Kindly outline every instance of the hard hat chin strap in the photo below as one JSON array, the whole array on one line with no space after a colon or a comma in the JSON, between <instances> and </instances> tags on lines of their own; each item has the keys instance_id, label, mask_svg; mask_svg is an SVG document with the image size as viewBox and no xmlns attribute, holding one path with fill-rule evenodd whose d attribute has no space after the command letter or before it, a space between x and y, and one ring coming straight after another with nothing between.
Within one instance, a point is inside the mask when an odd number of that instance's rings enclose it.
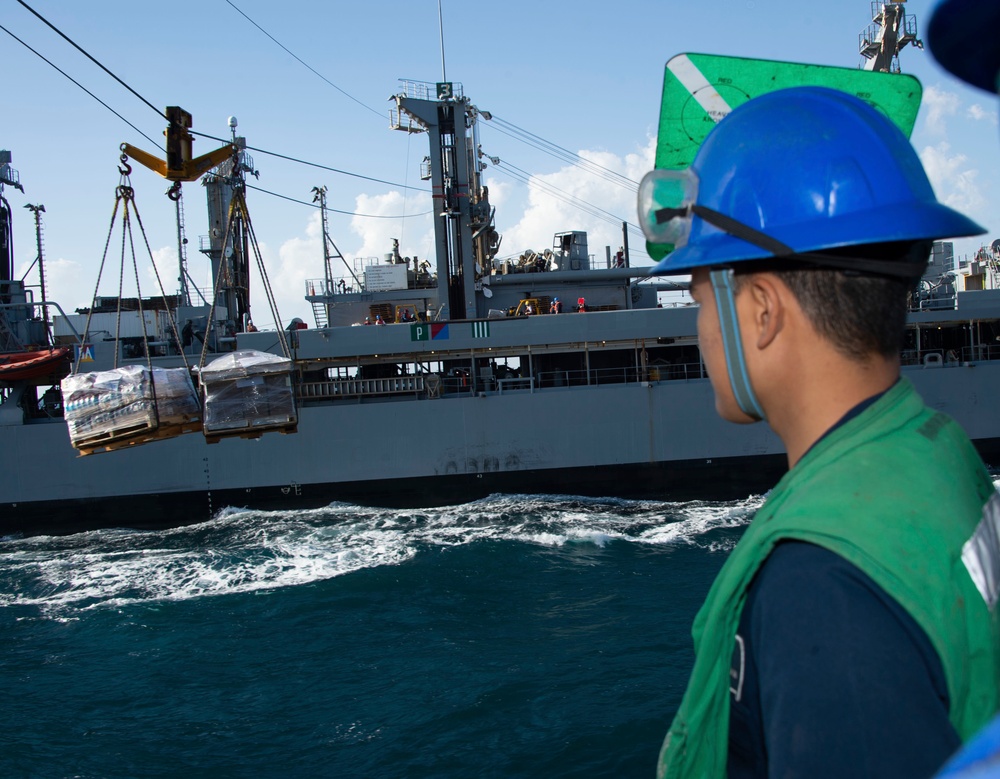
<instances>
[{"instance_id":1,"label":"hard hat chin strap","mask_svg":"<svg viewBox=\"0 0 1000 779\"><path fill-rule=\"evenodd\" d=\"M715 298L729 378L736 402L744 413L759 421L766 418L750 383L743 351L733 289L733 280L734 274L732 269L717 269L710 271L710 278Z\"/></svg>"},{"instance_id":2,"label":"hard hat chin strap","mask_svg":"<svg viewBox=\"0 0 1000 779\"><path fill-rule=\"evenodd\" d=\"M924 251L925 242L914 240L906 256L892 260L881 260L858 256L840 256L829 251L819 252L799 252L778 240L720 212L695 204L690 207L691 212L706 222L733 236L766 250L776 258L799 262L814 267L850 271L894 278L917 279L925 272L928 263L929 249Z\"/></svg>"}]
</instances>

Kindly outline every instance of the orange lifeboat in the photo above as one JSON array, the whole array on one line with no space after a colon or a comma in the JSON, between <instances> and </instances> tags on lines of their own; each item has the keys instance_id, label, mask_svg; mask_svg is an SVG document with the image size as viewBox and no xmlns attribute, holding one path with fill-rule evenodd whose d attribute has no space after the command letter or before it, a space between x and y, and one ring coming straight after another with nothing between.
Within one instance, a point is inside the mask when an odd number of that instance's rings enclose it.
<instances>
[{"instance_id":1,"label":"orange lifeboat","mask_svg":"<svg viewBox=\"0 0 1000 779\"><path fill-rule=\"evenodd\" d=\"M56 382L69 373L71 347L59 347L57 348L4 354L0 354L0 382L9 383L24 381L33 381Z\"/></svg>"}]
</instances>

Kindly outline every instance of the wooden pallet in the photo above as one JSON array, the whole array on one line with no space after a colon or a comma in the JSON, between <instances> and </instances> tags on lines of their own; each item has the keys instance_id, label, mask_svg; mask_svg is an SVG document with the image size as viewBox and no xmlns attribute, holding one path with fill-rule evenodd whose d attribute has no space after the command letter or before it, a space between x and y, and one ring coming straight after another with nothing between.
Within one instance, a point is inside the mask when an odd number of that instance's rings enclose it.
<instances>
[{"instance_id":1,"label":"wooden pallet","mask_svg":"<svg viewBox=\"0 0 1000 779\"><path fill-rule=\"evenodd\" d=\"M132 424L126 425L120 425L105 431L88 435L73 442L74 447L79 449L88 448L102 447L120 440L126 440L146 434L156 429L157 425L155 418L147 417Z\"/></svg>"},{"instance_id":2,"label":"wooden pallet","mask_svg":"<svg viewBox=\"0 0 1000 779\"><path fill-rule=\"evenodd\" d=\"M214 431L204 430L205 439L207 443L212 444L228 438L259 439L264 433L277 432L284 434L297 433L297 420L251 428L232 428L225 430L218 430Z\"/></svg>"},{"instance_id":3,"label":"wooden pallet","mask_svg":"<svg viewBox=\"0 0 1000 779\"><path fill-rule=\"evenodd\" d=\"M203 428L201 420L187 421L180 421L176 420L172 422L162 422L157 426L132 426L137 429L117 430L102 437L97 437L78 442L74 445L83 457L95 453L115 451L160 440L164 440L177 437L184 434L200 432Z\"/></svg>"}]
</instances>

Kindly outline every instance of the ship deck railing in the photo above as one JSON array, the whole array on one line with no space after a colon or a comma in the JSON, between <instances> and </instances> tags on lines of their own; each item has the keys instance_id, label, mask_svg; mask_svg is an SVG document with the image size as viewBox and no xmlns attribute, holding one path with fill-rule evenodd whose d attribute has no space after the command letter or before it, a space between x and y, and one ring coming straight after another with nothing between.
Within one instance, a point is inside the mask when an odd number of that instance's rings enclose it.
<instances>
[{"instance_id":1,"label":"ship deck railing","mask_svg":"<svg viewBox=\"0 0 1000 779\"><path fill-rule=\"evenodd\" d=\"M622 384L655 383L674 380L691 380L707 378L701 363L655 364L645 368L627 367L540 371L531 376L501 376L484 374L474 379L464 372L439 376L422 374L370 379L349 378L302 382L298 386L298 399L304 401L396 397L457 396L485 393L501 394L522 391L534 392L560 388Z\"/></svg>"},{"instance_id":2,"label":"ship deck railing","mask_svg":"<svg viewBox=\"0 0 1000 779\"><path fill-rule=\"evenodd\" d=\"M537 384L539 388L571 386L588 386L595 385L700 379L705 377L702 367L698 362L689 364L652 365L643 370L637 367L595 368L589 370L567 370L545 371L537 373Z\"/></svg>"},{"instance_id":3,"label":"ship deck railing","mask_svg":"<svg viewBox=\"0 0 1000 779\"><path fill-rule=\"evenodd\" d=\"M972 346L966 346L959 349L951 348L928 348L918 351L914 349L904 350L901 354L901 364L905 366L922 366L927 367L952 366L961 366L976 362L1000 361L1000 344L996 345L981 344Z\"/></svg>"},{"instance_id":4,"label":"ship deck railing","mask_svg":"<svg viewBox=\"0 0 1000 779\"><path fill-rule=\"evenodd\" d=\"M924 299L920 300L918 306L915 310L922 311L945 311L957 309L957 296L953 294L951 295L945 295L937 297Z\"/></svg>"},{"instance_id":5,"label":"ship deck railing","mask_svg":"<svg viewBox=\"0 0 1000 779\"><path fill-rule=\"evenodd\" d=\"M340 302L341 297L351 295L371 295L377 292L393 292L400 293L408 290L423 289L435 289L437 285L436 278L426 273L416 273L413 278L408 278L406 287L392 290L367 289L364 282L364 277L362 273L354 275L337 275L328 280L321 278L306 279L304 283L306 299L310 301L334 303Z\"/></svg>"},{"instance_id":6,"label":"ship deck railing","mask_svg":"<svg viewBox=\"0 0 1000 779\"><path fill-rule=\"evenodd\" d=\"M370 379L346 379L317 382L304 382L299 385L299 397L304 400L342 398L364 396L382 396L398 394L421 394L425 392L424 375L406 375L397 377Z\"/></svg>"}]
</instances>

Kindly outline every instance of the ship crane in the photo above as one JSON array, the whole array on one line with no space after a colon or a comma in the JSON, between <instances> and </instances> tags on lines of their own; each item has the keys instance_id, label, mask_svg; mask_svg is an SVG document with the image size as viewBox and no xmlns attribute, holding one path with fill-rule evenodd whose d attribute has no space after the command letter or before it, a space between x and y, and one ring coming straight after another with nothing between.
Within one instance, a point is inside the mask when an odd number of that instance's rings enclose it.
<instances>
[{"instance_id":1,"label":"ship crane","mask_svg":"<svg viewBox=\"0 0 1000 779\"><path fill-rule=\"evenodd\" d=\"M923 44L917 37L916 17L905 12L905 0L897 0L890 2L879 0L871 0L872 22L859 35L859 52L865 59L864 69L871 71L900 73L898 54L907 44L912 43L916 48L923 49Z\"/></svg>"},{"instance_id":2,"label":"ship crane","mask_svg":"<svg viewBox=\"0 0 1000 779\"><path fill-rule=\"evenodd\" d=\"M189 130L192 126L192 115L178 106L168 106L164 112L169 125L164 132L166 139L166 159L164 160L127 143L121 144L121 150L131 158L162 176L175 183L167 195L175 200L180 197L180 183L186 181L194 181L213 168L232 156L236 150L232 143L192 159L194 139Z\"/></svg>"},{"instance_id":3,"label":"ship crane","mask_svg":"<svg viewBox=\"0 0 1000 779\"><path fill-rule=\"evenodd\" d=\"M203 241L202 251L212 259L213 290L211 316L215 316L217 306L226 319L223 328L229 338L244 330L250 318L249 257L251 251L256 259L275 322L280 323L267 274L264 270L244 197L244 173L258 174L245 150L245 139L236 136L237 118L229 117L229 124L233 137L230 143L198 157L193 157L192 115L178 106L168 106L164 112L168 125L164 132L166 139L166 158L162 159L126 143L121 144L123 160L132 159L174 183L166 194L177 203L178 241L182 297L185 303L189 300L186 284L185 239L183 233L183 218L180 206L181 182L194 181L209 173L204 183L208 191L210 223L213 229L209 241Z\"/></svg>"},{"instance_id":4,"label":"ship crane","mask_svg":"<svg viewBox=\"0 0 1000 779\"><path fill-rule=\"evenodd\" d=\"M168 106L164 113L169 125L164 132L166 139L166 159L161 159L127 143L121 144L121 150L124 154L174 183L165 193L176 203L176 213L180 292L182 303L190 305L186 256L187 239L184 235L184 220L180 186L182 181L193 181L234 154L235 148L232 143L196 158L192 158L194 138L189 131L193 121L192 115L178 106Z\"/></svg>"}]
</instances>

